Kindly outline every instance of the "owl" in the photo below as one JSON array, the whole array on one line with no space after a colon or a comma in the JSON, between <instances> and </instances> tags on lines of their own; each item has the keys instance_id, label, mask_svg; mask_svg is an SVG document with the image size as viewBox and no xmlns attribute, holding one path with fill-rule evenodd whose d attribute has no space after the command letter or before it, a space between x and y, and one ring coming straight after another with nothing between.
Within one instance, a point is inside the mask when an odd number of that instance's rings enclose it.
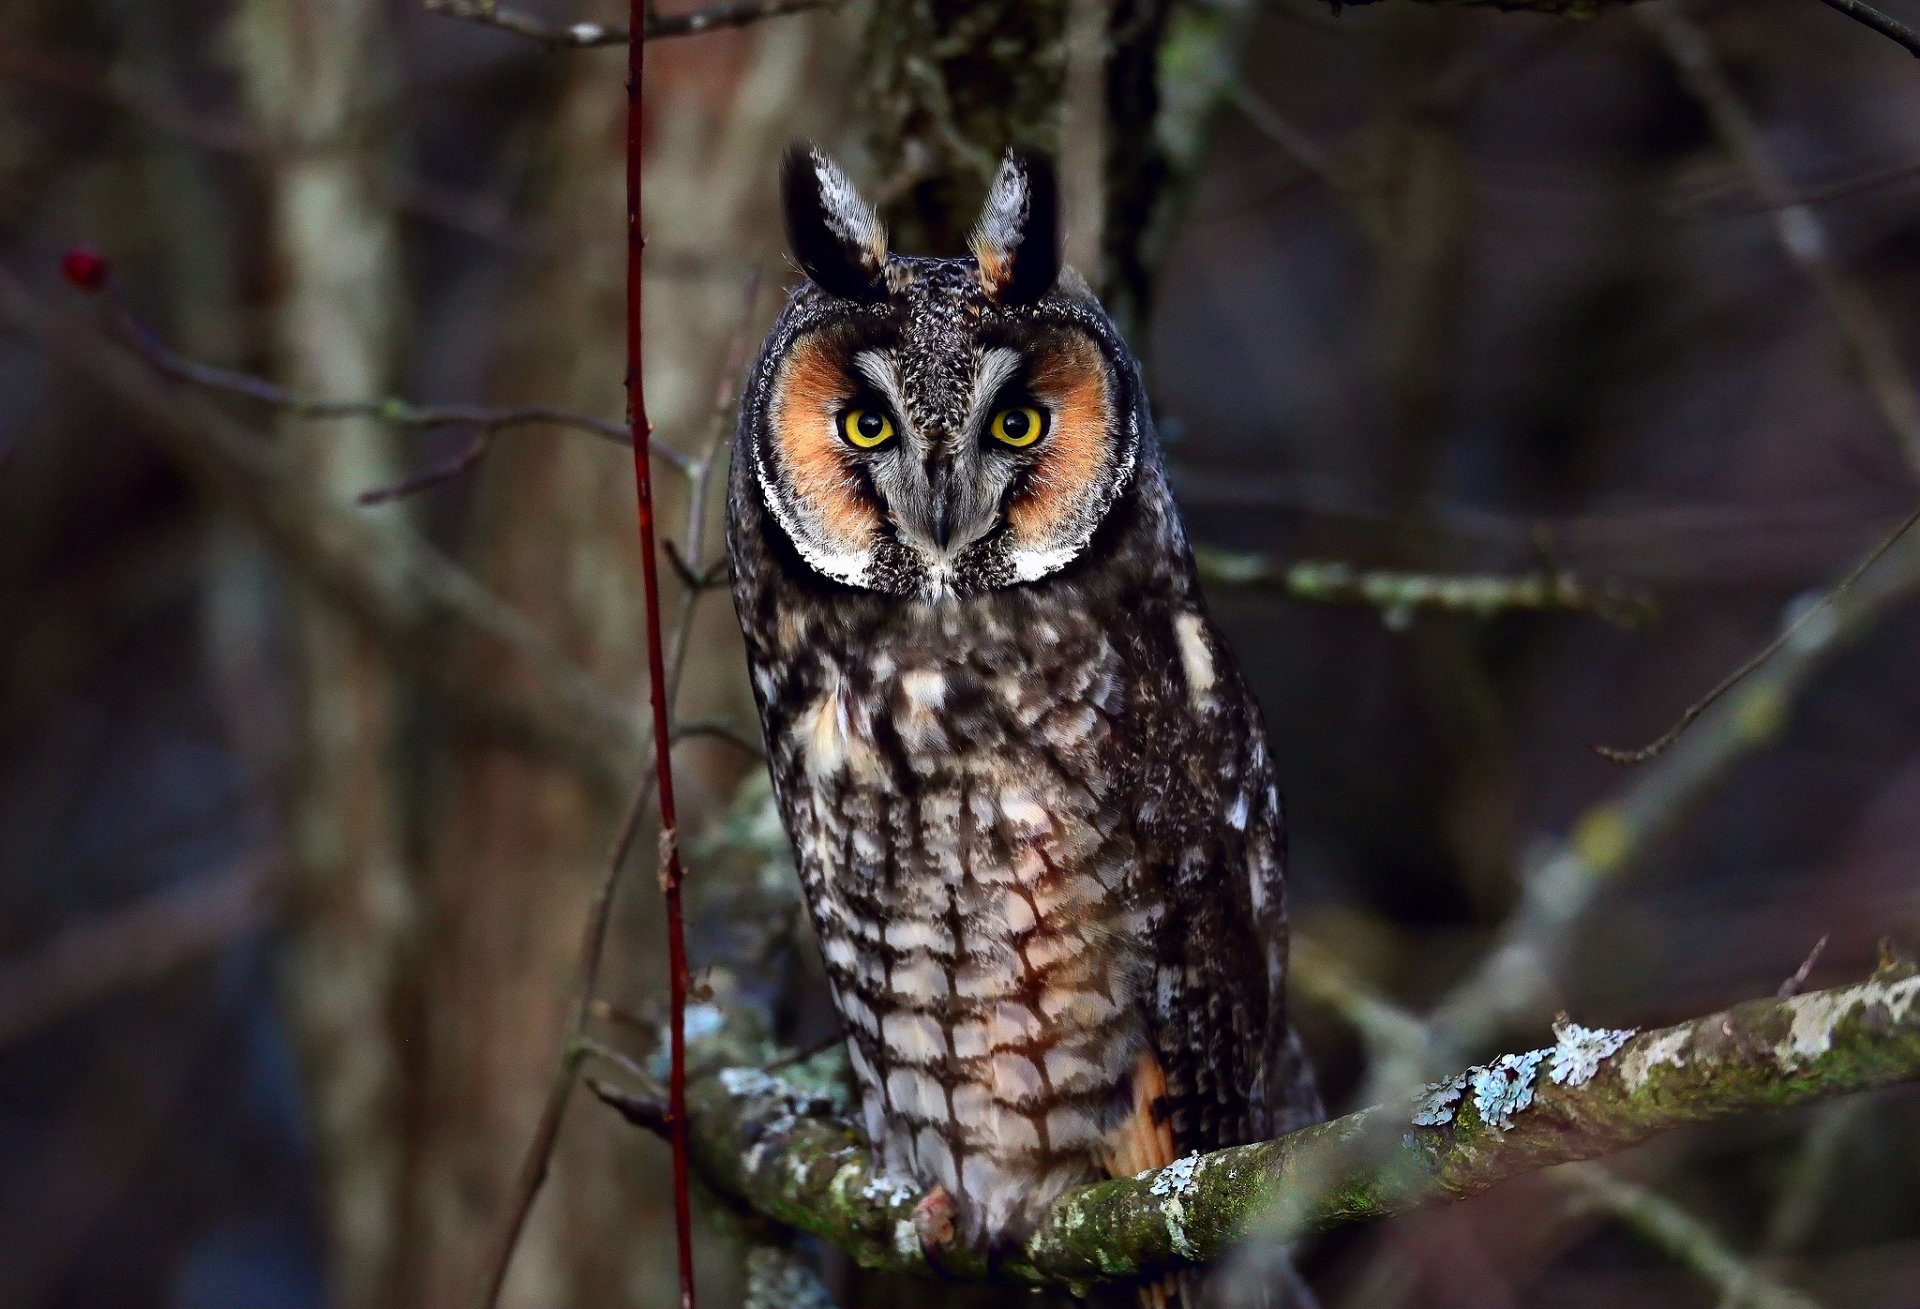
<instances>
[{"instance_id":1,"label":"owl","mask_svg":"<svg viewBox=\"0 0 1920 1309\"><path fill-rule=\"evenodd\" d=\"M1058 187L1045 158L1011 151L999 168L963 258L894 255L880 221L840 168L816 149L797 146L783 165L782 195L791 254L805 275L772 328L743 391L729 490L728 541L733 589L776 791L843 1026L867 1133L886 1170L921 1183L989 1254L1019 1240L1063 1190L1289 1130L1317 1113L1309 1075L1287 1028L1283 814L1262 716L1207 610L1164 472L1137 363L1082 277L1062 265ZM1172 1282L1142 1292L1158 1305L1184 1293Z\"/></svg>"}]
</instances>

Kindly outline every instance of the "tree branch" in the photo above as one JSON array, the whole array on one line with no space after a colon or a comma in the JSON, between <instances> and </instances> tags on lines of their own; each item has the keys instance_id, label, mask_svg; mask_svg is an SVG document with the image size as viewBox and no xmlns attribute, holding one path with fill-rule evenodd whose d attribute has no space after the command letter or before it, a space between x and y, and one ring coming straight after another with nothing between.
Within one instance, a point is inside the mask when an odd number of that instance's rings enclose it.
<instances>
[{"instance_id":1,"label":"tree branch","mask_svg":"<svg viewBox=\"0 0 1920 1309\"><path fill-rule=\"evenodd\" d=\"M1883 12L1858 0L1821 0L1822 3L1896 42L1911 54L1920 57L1920 34Z\"/></svg>"},{"instance_id":2,"label":"tree branch","mask_svg":"<svg viewBox=\"0 0 1920 1309\"><path fill-rule=\"evenodd\" d=\"M1167 1168L1074 1190L1053 1204L1030 1239L993 1269L969 1251L943 1251L944 1274L1074 1287L1213 1262L1257 1224L1280 1196L1303 1229L1327 1229L1479 1194L1506 1180L1557 1164L1601 1157L1678 1127L1920 1080L1920 976L1902 964L1852 986L1763 1001L1636 1036L1564 1027L1557 1046L1501 1058L1430 1087L1411 1104L1378 1106L1269 1141L1181 1160ZM931 1271L913 1223L920 1190L882 1174L844 1108L835 1062L808 1062L779 1077L757 1068L726 1068L689 1088L695 1164L710 1187L774 1220L832 1243L866 1266L922 1275Z\"/></svg>"},{"instance_id":3,"label":"tree branch","mask_svg":"<svg viewBox=\"0 0 1920 1309\"><path fill-rule=\"evenodd\" d=\"M145 985L211 955L266 923L271 908L262 901L267 869L259 858L247 857L222 870L167 887L69 928L41 947L15 957L0 958L0 1050L121 990Z\"/></svg>"},{"instance_id":4,"label":"tree branch","mask_svg":"<svg viewBox=\"0 0 1920 1309\"><path fill-rule=\"evenodd\" d=\"M456 675L442 679L450 703L468 719L540 753L565 761L590 783L613 792L628 787L651 743L626 707L526 620L435 547L398 525L376 522L315 493L270 443L188 392L170 387L147 362L79 316L39 299L9 271L0 267L0 320L38 343L51 358L142 418L143 429L211 495L233 510L303 577L365 624L391 657L445 674L443 624L451 620L510 649L532 675L528 693L466 686Z\"/></svg>"},{"instance_id":5,"label":"tree branch","mask_svg":"<svg viewBox=\"0 0 1920 1309\"><path fill-rule=\"evenodd\" d=\"M1715 1232L1672 1201L1654 1191L1627 1180L1598 1165L1576 1164L1559 1170L1555 1176L1584 1207L1610 1216L1721 1292L1723 1309L1820 1309L1817 1301L1767 1276L1727 1246Z\"/></svg>"},{"instance_id":6,"label":"tree branch","mask_svg":"<svg viewBox=\"0 0 1920 1309\"><path fill-rule=\"evenodd\" d=\"M1423 4L1461 8L1491 8L1511 12L1528 12L1580 18L1590 17L1602 9L1624 7L1642 0L1418 0ZM1336 13L1343 8L1379 3L1381 0L1325 0Z\"/></svg>"},{"instance_id":7,"label":"tree branch","mask_svg":"<svg viewBox=\"0 0 1920 1309\"><path fill-rule=\"evenodd\" d=\"M486 433L533 425L565 427L594 435L623 447L632 441L626 423L558 406L526 405L501 407L467 404L420 405L395 397L342 400L323 400L301 395L259 376L189 360L171 350L147 324L116 298L113 302L113 324L118 334L162 376L221 394L244 399L312 421L368 417L391 426L424 430L461 425ZM651 450L684 475L691 471L691 459L656 441Z\"/></svg>"},{"instance_id":8,"label":"tree branch","mask_svg":"<svg viewBox=\"0 0 1920 1309\"><path fill-rule=\"evenodd\" d=\"M1640 22L1657 39L1688 92L1701 104L1714 130L1755 193L1768 209L1782 252L1821 297L1882 420L1911 467L1920 472L1920 398L1894 343L1893 334L1860 284L1841 267L1824 224L1809 206L1798 201L1783 171L1768 148L1764 131L1741 99L1705 32L1670 0L1639 9Z\"/></svg>"},{"instance_id":9,"label":"tree branch","mask_svg":"<svg viewBox=\"0 0 1920 1309\"><path fill-rule=\"evenodd\" d=\"M1658 610L1651 596L1613 581L1590 582L1559 568L1515 574L1441 574L1364 569L1338 561L1300 561L1285 565L1261 555L1201 547L1194 551L1202 579L1220 584L1278 589L1295 599L1318 603L1371 605L1380 609L1391 626L1403 625L1415 610L1432 610L1488 618L1507 612L1585 612L1625 627L1644 626Z\"/></svg>"},{"instance_id":10,"label":"tree branch","mask_svg":"<svg viewBox=\"0 0 1920 1309\"><path fill-rule=\"evenodd\" d=\"M485 25L533 40L552 50L583 49L627 45L631 29L628 25L589 23L553 24L492 0L423 0L426 11ZM762 20L836 6L842 0L723 0L703 8L684 13L663 15L649 11L643 26L643 41L695 35L753 24Z\"/></svg>"},{"instance_id":11,"label":"tree branch","mask_svg":"<svg viewBox=\"0 0 1920 1309\"><path fill-rule=\"evenodd\" d=\"M1573 826L1568 840L1527 876L1520 903L1483 961L1455 986L1434 1012L1435 1048L1440 1052L1480 1050L1511 1022L1536 1017L1551 989L1552 967L1578 922L1602 891L1641 863L1655 844L1739 764L1778 736L1797 696L1819 668L1896 608L1920 596L1920 539L1908 533L1848 591L1826 605L1819 620L1802 626L1779 652L1732 691L1716 712L1635 773L1630 784L1586 812Z\"/></svg>"}]
</instances>

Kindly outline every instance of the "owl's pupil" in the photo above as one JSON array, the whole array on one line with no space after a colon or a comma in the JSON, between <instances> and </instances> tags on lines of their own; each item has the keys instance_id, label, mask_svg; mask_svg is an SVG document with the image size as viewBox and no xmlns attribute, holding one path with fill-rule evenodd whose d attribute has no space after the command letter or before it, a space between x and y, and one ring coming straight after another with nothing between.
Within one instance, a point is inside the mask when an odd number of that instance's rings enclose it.
<instances>
[{"instance_id":1,"label":"owl's pupil","mask_svg":"<svg viewBox=\"0 0 1920 1309\"><path fill-rule=\"evenodd\" d=\"M1026 437L1030 429L1030 418L1024 410L1014 410L1004 416L1002 423L1004 432L1008 438L1016 441Z\"/></svg>"},{"instance_id":2,"label":"owl's pupil","mask_svg":"<svg viewBox=\"0 0 1920 1309\"><path fill-rule=\"evenodd\" d=\"M877 413L867 412L860 415L857 421L857 428L862 437L869 440L877 440L882 434L884 430L884 421Z\"/></svg>"}]
</instances>

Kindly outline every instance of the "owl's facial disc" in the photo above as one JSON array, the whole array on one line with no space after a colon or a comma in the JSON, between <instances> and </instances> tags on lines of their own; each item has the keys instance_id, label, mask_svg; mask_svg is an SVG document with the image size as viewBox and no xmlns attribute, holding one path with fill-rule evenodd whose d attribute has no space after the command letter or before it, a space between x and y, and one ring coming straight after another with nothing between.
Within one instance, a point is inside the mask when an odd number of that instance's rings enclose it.
<instances>
[{"instance_id":1,"label":"owl's facial disc","mask_svg":"<svg viewBox=\"0 0 1920 1309\"><path fill-rule=\"evenodd\" d=\"M799 337L778 370L770 413L771 467L763 466L762 487L776 519L805 561L817 571L848 585L935 600L1038 579L1068 564L1092 536L1131 460L1118 437L1111 368L1094 340L1071 328L1049 329L967 352L964 361L921 359L913 333L885 341L864 340L847 327L830 327ZM942 374L951 385L931 385Z\"/></svg>"},{"instance_id":2,"label":"owl's facial disc","mask_svg":"<svg viewBox=\"0 0 1920 1309\"><path fill-rule=\"evenodd\" d=\"M1085 283L1061 267L1058 187L1044 157L1010 151L1000 166L971 237L969 260L894 256L875 213L839 168L815 147L790 152L781 179L790 250L811 284L795 295L752 451L761 494L780 527L809 568L846 585L934 600L1037 580L1063 568L1082 551L1131 475L1139 437L1123 354Z\"/></svg>"}]
</instances>

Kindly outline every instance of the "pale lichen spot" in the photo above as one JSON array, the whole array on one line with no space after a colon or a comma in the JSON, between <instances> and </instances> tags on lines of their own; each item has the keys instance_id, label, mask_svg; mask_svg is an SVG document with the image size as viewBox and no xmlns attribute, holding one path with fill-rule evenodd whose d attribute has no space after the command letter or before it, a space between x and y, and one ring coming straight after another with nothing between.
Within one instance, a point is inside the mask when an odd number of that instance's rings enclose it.
<instances>
[{"instance_id":1,"label":"pale lichen spot","mask_svg":"<svg viewBox=\"0 0 1920 1309\"><path fill-rule=\"evenodd\" d=\"M1637 1029L1589 1029L1569 1020L1556 1024L1557 1043L1553 1051L1548 1074L1554 1083L1574 1087L1582 1086L1596 1074L1604 1060L1614 1054L1637 1033Z\"/></svg>"},{"instance_id":2,"label":"pale lichen spot","mask_svg":"<svg viewBox=\"0 0 1920 1309\"><path fill-rule=\"evenodd\" d=\"M919 1193L911 1181L880 1172L870 1173L859 1193L861 1198L870 1203L888 1206L896 1206L914 1201Z\"/></svg>"},{"instance_id":3,"label":"pale lichen spot","mask_svg":"<svg viewBox=\"0 0 1920 1309\"><path fill-rule=\"evenodd\" d=\"M1837 1026L1853 1012L1869 1006L1884 1006L1892 1023L1901 1023L1920 997L1920 975L1890 981L1876 978L1864 984L1838 991L1816 992L1795 998L1788 1003L1793 1017L1788 1038L1776 1048L1776 1054L1789 1063L1802 1063L1818 1058L1830 1051Z\"/></svg>"},{"instance_id":4,"label":"pale lichen spot","mask_svg":"<svg viewBox=\"0 0 1920 1309\"><path fill-rule=\"evenodd\" d=\"M1158 1198L1170 1241L1175 1251L1187 1258L1197 1257L1198 1250L1185 1230L1186 1213L1183 1201L1192 1193L1200 1160L1199 1154L1189 1154L1159 1170L1149 1187L1149 1194Z\"/></svg>"},{"instance_id":5,"label":"pale lichen spot","mask_svg":"<svg viewBox=\"0 0 1920 1309\"><path fill-rule=\"evenodd\" d=\"M1631 1091L1639 1091L1658 1068L1665 1067L1681 1067L1686 1064L1692 1035L1691 1029L1682 1027L1652 1038L1626 1054L1620 1064L1620 1072L1623 1080Z\"/></svg>"},{"instance_id":6,"label":"pale lichen spot","mask_svg":"<svg viewBox=\"0 0 1920 1309\"><path fill-rule=\"evenodd\" d=\"M684 1016L685 1039L690 1042L706 1039L719 1033L724 1024L724 1017L717 1006L709 1004L697 1004L687 1007Z\"/></svg>"},{"instance_id":7,"label":"pale lichen spot","mask_svg":"<svg viewBox=\"0 0 1920 1309\"><path fill-rule=\"evenodd\" d=\"M773 1095L786 1095L791 1092L786 1083L762 1069L747 1067L730 1067L720 1070L717 1079L728 1095L737 1098L755 1098Z\"/></svg>"},{"instance_id":8,"label":"pale lichen spot","mask_svg":"<svg viewBox=\"0 0 1920 1309\"><path fill-rule=\"evenodd\" d=\"M1455 1115L1455 1109L1464 1094L1469 1074L1461 1073L1447 1080L1426 1085L1416 1100L1411 1122L1417 1126L1440 1126L1452 1120Z\"/></svg>"},{"instance_id":9,"label":"pale lichen spot","mask_svg":"<svg viewBox=\"0 0 1920 1309\"><path fill-rule=\"evenodd\" d=\"M1512 1127L1515 1115L1529 1107L1533 1102L1538 1068L1552 1052L1544 1048L1520 1054L1506 1054L1489 1064L1471 1070L1470 1079L1476 1109L1484 1123L1501 1130Z\"/></svg>"}]
</instances>

